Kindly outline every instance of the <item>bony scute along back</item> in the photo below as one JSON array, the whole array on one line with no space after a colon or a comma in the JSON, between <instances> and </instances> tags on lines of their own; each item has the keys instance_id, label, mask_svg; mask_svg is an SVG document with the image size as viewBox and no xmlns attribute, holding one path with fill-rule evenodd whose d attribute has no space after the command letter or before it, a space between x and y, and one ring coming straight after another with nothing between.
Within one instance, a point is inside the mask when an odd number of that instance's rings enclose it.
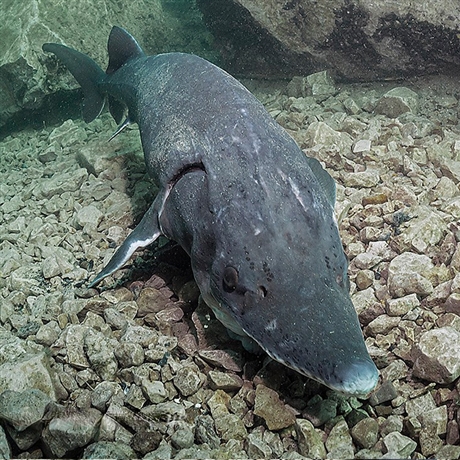
<instances>
[{"instance_id":1,"label":"bony scute along back","mask_svg":"<svg viewBox=\"0 0 460 460\"><path fill-rule=\"evenodd\" d=\"M192 55L177 52L147 57L134 38L121 28L113 27L108 42L109 62L108 71L104 72L86 55L59 44L44 44L43 49L56 55L80 83L84 94L83 116L87 123L98 117L107 98L110 111L117 123L127 114L123 127L130 123L138 123L147 168L159 188L157 197L138 225L117 250L107 265L92 282L93 286L125 264L136 249L147 246L163 235L178 242L190 256L194 276L203 297L221 322L249 348L257 344L274 359L340 392L358 395L369 393L377 384L378 372L367 351L357 316L348 291L347 265L333 212L335 200L335 182L316 159L306 157L293 140L270 116L253 95L236 80L210 62ZM187 129L172 130L166 121L175 119Z\"/></svg>"}]
</instances>

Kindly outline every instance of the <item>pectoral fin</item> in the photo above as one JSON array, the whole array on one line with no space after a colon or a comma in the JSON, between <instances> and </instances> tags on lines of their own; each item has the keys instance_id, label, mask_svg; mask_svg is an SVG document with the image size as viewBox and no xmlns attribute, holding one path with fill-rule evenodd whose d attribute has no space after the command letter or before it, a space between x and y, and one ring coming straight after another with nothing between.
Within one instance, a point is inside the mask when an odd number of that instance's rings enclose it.
<instances>
[{"instance_id":1,"label":"pectoral fin","mask_svg":"<svg viewBox=\"0 0 460 460\"><path fill-rule=\"evenodd\" d=\"M155 200L138 225L117 250L105 267L88 286L90 288L94 286L103 279L122 267L130 258L137 249L146 247L154 242L162 233L159 224L159 218L163 210L165 202L169 194L170 188L159 192Z\"/></svg>"}]
</instances>

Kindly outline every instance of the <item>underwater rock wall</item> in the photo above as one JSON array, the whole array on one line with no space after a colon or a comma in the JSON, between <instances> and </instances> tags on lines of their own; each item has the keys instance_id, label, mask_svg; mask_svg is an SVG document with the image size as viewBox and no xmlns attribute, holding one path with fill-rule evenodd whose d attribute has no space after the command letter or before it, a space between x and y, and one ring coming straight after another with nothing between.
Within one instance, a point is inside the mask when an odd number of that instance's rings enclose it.
<instances>
[{"instance_id":1,"label":"underwater rock wall","mask_svg":"<svg viewBox=\"0 0 460 460\"><path fill-rule=\"evenodd\" d=\"M46 2L19 0L2 7L2 20L0 24L0 39L2 46L0 57L0 138L20 126L37 124L38 119L46 118L46 113L58 110L56 101L50 100L49 95L63 89L69 90L79 88L70 74L44 54L41 48L44 42L62 43L73 48L83 50L105 68L107 60L106 44L109 33L113 25L118 25L127 29L135 36L149 54L179 50L198 53L212 59L212 52L205 52L210 49L211 37L201 22L201 16L193 0L174 1L164 0L134 0L125 5L115 0L105 0L96 2L89 0L68 0L64 2ZM70 98L65 102L76 107L75 101ZM69 116L69 107L63 111ZM63 104L61 93L59 103Z\"/></svg>"},{"instance_id":2,"label":"underwater rock wall","mask_svg":"<svg viewBox=\"0 0 460 460\"><path fill-rule=\"evenodd\" d=\"M354 80L372 80L433 73L446 73L460 68L459 11L457 3L449 0L414 2L410 0L393 1L383 0L288 0L197 0L206 22L220 46L228 70L236 75L267 77L286 75L307 75L317 70L334 69L339 77Z\"/></svg>"}]
</instances>

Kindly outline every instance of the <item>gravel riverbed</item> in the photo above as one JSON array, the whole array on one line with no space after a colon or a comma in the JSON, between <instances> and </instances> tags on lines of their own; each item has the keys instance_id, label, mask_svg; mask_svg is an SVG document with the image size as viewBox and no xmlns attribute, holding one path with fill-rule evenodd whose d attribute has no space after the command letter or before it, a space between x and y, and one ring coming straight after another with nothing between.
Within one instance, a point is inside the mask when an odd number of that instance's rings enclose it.
<instances>
[{"instance_id":1,"label":"gravel riverbed","mask_svg":"<svg viewBox=\"0 0 460 460\"><path fill-rule=\"evenodd\" d=\"M89 125L78 119L37 131L21 131L0 142L0 456L4 458L134 458L157 459L211 458L356 459L375 458L460 459L459 413L460 339L460 87L447 77L433 77L407 82L337 86L324 72L305 78L295 78L281 89L251 85L268 110L295 139L306 154L320 160L337 182L337 215L344 247L349 259L352 294L370 353L382 374L378 388L366 399L342 396L265 357L248 354L237 341L233 341L200 298L185 254L175 245L162 238L156 246L135 255L129 265L102 282L96 290L85 287L109 259L152 202L156 189L146 175L137 128L128 129L108 143L115 126L107 113Z\"/></svg>"}]
</instances>

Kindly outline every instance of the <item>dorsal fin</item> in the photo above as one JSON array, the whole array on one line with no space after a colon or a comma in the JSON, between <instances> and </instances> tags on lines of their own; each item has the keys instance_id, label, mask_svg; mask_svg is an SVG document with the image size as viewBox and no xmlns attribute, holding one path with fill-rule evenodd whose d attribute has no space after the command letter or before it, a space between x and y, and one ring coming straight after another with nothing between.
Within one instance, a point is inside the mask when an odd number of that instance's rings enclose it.
<instances>
[{"instance_id":1,"label":"dorsal fin","mask_svg":"<svg viewBox=\"0 0 460 460\"><path fill-rule=\"evenodd\" d=\"M140 57L145 55L142 49L135 39L127 31L120 27L114 26L110 33L108 41L108 47L109 63L106 72L107 74L111 74L117 70L129 60L135 57Z\"/></svg>"},{"instance_id":2,"label":"dorsal fin","mask_svg":"<svg viewBox=\"0 0 460 460\"><path fill-rule=\"evenodd\" d=\"M326 170L322 166L319 161L314 158L306 156L306 157L313 174L315 175L324 191L328 200L333 207L335 206L336 196L336 185L334 180Z\"/></svg>"}]
</instances>

